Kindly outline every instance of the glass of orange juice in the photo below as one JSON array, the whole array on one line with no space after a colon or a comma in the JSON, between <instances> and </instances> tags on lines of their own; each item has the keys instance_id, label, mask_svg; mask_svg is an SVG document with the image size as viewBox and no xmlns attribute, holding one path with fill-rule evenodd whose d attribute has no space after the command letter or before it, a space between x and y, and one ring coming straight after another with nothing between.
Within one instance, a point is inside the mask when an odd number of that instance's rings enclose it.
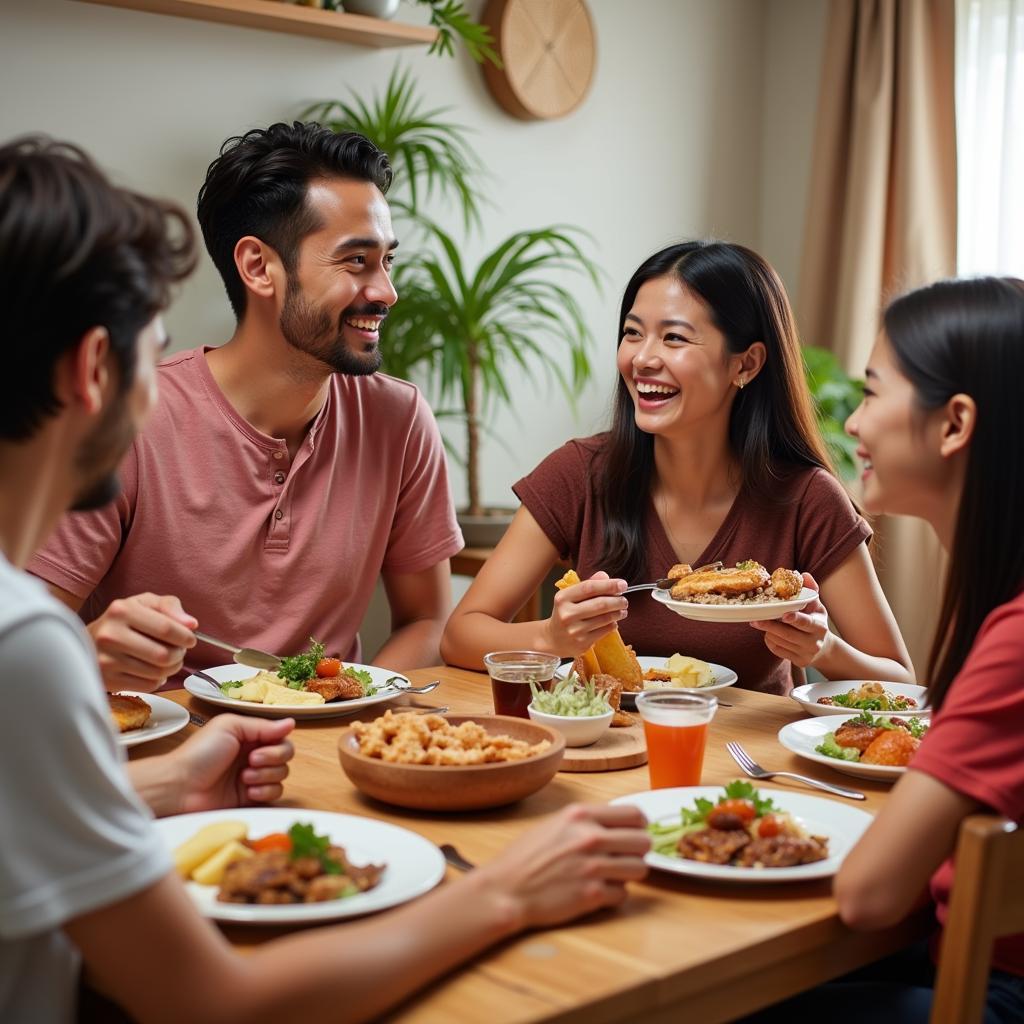
<instances>
[{"instance_id":1,"label":"glass of orange juice","mask_svg":"<svg viewBox=\"0 0 1024 1024\"><path fill-rule=\"evenodd\" d=\"M663 690L642 692L635 700L642 719L647 747L651 789L696 785L700 784L708 727L717 707L717 698L712 694Z\"/></svg>"}]
</instances>

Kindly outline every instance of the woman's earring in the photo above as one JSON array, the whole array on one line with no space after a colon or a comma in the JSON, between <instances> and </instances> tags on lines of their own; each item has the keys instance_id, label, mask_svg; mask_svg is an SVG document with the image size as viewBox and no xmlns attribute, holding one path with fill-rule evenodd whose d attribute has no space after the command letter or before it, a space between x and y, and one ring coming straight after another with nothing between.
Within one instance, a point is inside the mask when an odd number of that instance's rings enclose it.
<instances>
[{"instance_id":1,"label":"woman's earring","mask_svg":"<svg viewBox=\"0 0 1024 1024\"><path fill-rule=\"evenodd\" d=\"M737 382L737 386L741 391L744 387L746 382L745 377L741 376Z\"/></svg>"}]
</instances>

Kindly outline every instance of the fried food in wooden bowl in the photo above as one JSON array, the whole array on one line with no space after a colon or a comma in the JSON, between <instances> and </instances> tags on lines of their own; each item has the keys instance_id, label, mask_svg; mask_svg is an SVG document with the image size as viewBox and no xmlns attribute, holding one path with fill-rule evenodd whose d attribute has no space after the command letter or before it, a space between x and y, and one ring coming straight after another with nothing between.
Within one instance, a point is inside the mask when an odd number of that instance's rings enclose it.
<instances>
[{"instance_id":1,"label":"fried food in wooden bowl","mask_svg":"<svg viewBox=\"0 0 1024 1024\"><path fill-rule=\"evenodd\" d=\"M361 792L382 802L414 809L438 811L478 810L513 803L543 788L559 770L565 747L564 737L552 728L521 718L483 714L424 715L389 712L370 723L356 722L339 739L339 758L345 774Z\"/></svg>"}]
</instances>

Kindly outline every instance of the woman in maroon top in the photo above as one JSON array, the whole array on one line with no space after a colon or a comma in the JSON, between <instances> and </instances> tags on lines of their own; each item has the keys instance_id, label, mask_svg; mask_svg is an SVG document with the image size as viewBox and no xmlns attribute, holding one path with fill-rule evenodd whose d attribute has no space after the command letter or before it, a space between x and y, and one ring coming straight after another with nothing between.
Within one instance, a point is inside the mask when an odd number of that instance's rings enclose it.
<instances>
[{"instance_id":1,"label":"woman in maroon top","mask_svg":"<svg viewBox=\"0 0 1024 1024\"><path fill-rule=\"evenodd\" d=\"M666 656L678 652L733 667L744 687L783 694L792 686L792 666L813 666L829 678L913 681L909 657L877 581L866 547L870 532L831 471L805 382L796 328L783 284L771 267L749 248L722 242L687 242L660 251L641 264L625 290L619 323L618 382L611 431L564 445L513 488L523 503L509 530L449 620L441 649L446 661L478 669L487 650L531 648L572 658L617 624L638 654ZM627 584L657 579L675 562L732 564L751 557L772 568L796 567L822 596L800 611L768 623L710 624L684 620L642 594L630 604L621 594ZM551 618L527 624L509 621L559 559L569 559L586 582L558 593Z\"/></svg>"},{"instance_id":2,"label":"woman in maroon top","mask_svg":"<svg viewBox=\"0 0 1024 1024\"><path fill-rule=\"evenodd\" d=\"M834 886L841 915L849 926L867 930L892 926L922 902L929 887L940 925L945 922L954 871L952 857L960 824L968 814L992 810L1020 824L1024 821L1024 548L1020 535L1024 514L1024 433L1020 421L1019 383L1024 377L1024 280L983 278L938 283L900 298L886 310L883 331L870 356L864 401L847 423L864 463L864 503L870 511L917 516L931 524L950 557L942 608L927 675L933 713L930 730L879 815L842 865ZM925 949L914 948L852 976L784 1003L757 1019L801 1021L826 1011L830 1024L866 1020L912 1024L928 1022L935 971ZM1024 1021L1024 933L995 942L984 1022L988 1024Z\"/></svg>"}]
</instances>

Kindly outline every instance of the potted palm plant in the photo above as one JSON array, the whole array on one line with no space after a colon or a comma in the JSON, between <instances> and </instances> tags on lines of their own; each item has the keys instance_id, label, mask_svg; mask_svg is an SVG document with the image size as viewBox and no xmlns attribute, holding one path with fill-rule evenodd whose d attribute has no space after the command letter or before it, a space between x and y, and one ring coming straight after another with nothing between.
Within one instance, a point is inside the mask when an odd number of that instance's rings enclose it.
<instances>
[{"instance_id":1,"label":"potted palm plant","mask_svg":"<svg viewBox=\"0 0 1024 1024\"><path fill-rule=\"evenodd\" d=\"M587 235L575 227L559 225L514 232L491 249L476 265L467 266L457 241L431 218L424 208L436 201L447 201L459 208L465 233L481 229L483 197L477 182L485 176L462 127L447 120L447 109L424 110L409 73L395 68L383 93L367 102L357 97L316 104L303 113L337 130L355 130L367 136L389 154L396 175L390 199L395 214L416 237L395 268L395 286L401 298L388 317L382 349L387 372L422 383L440 420L459 419L463 426L463 444L448 448L465 467L468 503L460 516L468 546L492 546L511 518L484 508L480 491L482 440L489 417L498 405L513 406L505 371L516 366L532 380L539 375L559 383L570 402L591 373L588 357L589 336L579 302L565 282L572 274L586 278L599 288L599 272L582 248Z\"/></svg>"}]
</instances>

